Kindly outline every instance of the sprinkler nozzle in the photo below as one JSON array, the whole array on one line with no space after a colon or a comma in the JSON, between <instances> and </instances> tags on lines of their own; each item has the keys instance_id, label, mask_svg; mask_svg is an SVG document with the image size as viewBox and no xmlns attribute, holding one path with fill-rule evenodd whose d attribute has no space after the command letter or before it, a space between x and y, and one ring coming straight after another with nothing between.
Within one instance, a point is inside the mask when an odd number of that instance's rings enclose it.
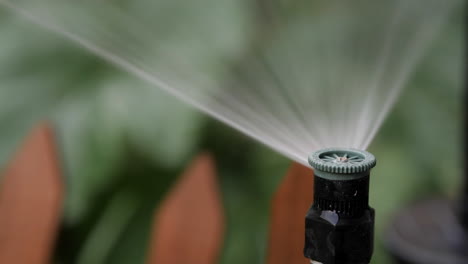
<instances>
[{"instance_id":1,"label":"sprinkler nozzle","mask_svg":"<svg viewBox=\"0 0 468 264\"><path fill-rule=\"evenodd\" d=\"M304 255L314 263L335 264L369 264L373 251L374 217L374 210L368 205L369 195L369 180L370 170L377 164L374 156L368 152L354 149L340 148L333 148L320 150L310 155L309 162L314 169L314 201L306 216L306 223Z\"/></svg>"}]
</instances>

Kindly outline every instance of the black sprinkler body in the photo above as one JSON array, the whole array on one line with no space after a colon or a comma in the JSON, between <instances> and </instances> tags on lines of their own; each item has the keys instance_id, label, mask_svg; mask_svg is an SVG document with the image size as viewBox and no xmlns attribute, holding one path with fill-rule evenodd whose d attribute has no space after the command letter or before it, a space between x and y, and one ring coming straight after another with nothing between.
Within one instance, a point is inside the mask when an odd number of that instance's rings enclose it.
<instances>
[{"instance_id":1,"label":"black sprinkler body","mask_svg":"<svg viewBox=\"0 0 468 264\"><path fill-rule=\"evenodd\" d=\"M333 264L369 264L373 251L374 223L374 211L369 205L369 182L370 170L375 166L376 161L373 155L365 151L351 149L336 148L320 150L314 153L309 157L309 163L314 169L314 202L306 216L306 223L304 255L314 263Z\"/></svg>"}]
</instances>

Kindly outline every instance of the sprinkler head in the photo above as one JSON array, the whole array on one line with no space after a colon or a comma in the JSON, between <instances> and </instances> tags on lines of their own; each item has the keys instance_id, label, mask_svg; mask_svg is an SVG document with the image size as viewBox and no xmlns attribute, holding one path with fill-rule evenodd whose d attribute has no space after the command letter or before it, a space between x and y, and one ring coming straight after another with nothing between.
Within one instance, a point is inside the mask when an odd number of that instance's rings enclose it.
<instances>
[{"instance_id":1,"label":"sprinkler head","mask_svg":"<svg viewBox=\"0 0 468 264\"><path fill-rule=\"evenodd\" d=\"M332 148L317 151L309 156L309 163L314 169L314 201L306 216L306 228L304 254L306 258L311 259L312 263L337 264L369 264L373 250L374 216L374 210L368 205L369 195L369 180L370 170L377 164L374 156L368 152L354 149L342 148Z\"/></svg>"}]
</instances>

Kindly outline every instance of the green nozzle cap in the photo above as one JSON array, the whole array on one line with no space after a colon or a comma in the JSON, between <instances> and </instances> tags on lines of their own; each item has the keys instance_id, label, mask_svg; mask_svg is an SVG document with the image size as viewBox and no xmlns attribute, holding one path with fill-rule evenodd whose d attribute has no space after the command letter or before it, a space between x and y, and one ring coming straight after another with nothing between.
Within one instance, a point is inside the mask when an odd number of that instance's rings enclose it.
<instances>
[{"instance_id":1,"label":"green nozzle cap","mask_svg":"<svg viewBox=\"0 0 468 264\"><path fill-rule=\"evenodd\" d=\"M309 163L314 169L317 176L333 180L355 179L366 175L376 164L376 159L370 152L349 148L330 148L317 151L309 155Z\"/></svg>"}]
</instances>

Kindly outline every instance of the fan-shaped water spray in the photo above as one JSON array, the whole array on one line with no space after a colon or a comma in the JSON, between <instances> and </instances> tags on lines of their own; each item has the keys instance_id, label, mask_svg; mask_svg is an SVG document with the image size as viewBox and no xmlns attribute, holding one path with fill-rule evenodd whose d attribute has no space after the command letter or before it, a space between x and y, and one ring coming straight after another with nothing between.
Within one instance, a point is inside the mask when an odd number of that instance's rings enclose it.
<instances>
[{"instance_id":1,"label":"fan-shaped water spray","mask_svg":"<svg viewBox=\"0 0 468 264\"><path fill-rule=\"evenodd\" d=\"M0 0L1 3L43 26L67 37L107 60L164 90L204 112L226 123L296 161L307 164L307 156L311 151L325 147L347 147L367 149L419 59L446 18L460 1L456 0L404 0L312 1L299 16L291 17L271 12L268 25L262 28L250 28L255 16L243 1L227 0L195 0L184 9L173 9L179 1L159 0L158 8L152 8L148 1L64 1L52 0L36 1L30 0L14 1ZM189 11L192 4L206 4L212 11L202 14L195 14ZM254 44L248 41L252 34L263 34ZM166 16L167 10L175 12L171 17Z\"/></svg>"}]
</instances>

